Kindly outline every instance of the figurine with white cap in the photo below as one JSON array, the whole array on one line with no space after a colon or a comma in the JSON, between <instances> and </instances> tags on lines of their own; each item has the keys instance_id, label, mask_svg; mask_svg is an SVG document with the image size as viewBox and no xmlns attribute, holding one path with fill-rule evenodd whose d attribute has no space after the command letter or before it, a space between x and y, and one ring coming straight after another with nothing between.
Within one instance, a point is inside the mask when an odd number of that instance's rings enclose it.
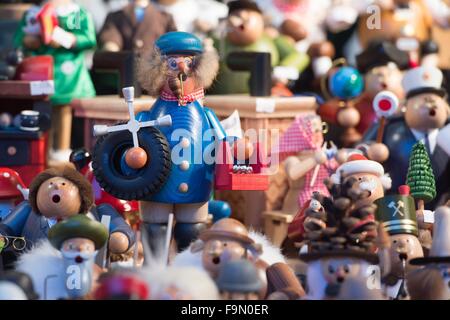
<instances>
[{"instance_id":1,"label":"figurine with white cap","mask_svg":"<svg viewBox=\"0 0 450 320\"><path fill-rule=\"evenodd\" d=\"M392 117L387 121L381 141L389 150L388 157L385 153L386 158L381 159L369 151L372 159L383 163L385 170L392 175L392 189L396 190L405 183L409 159L413 146L419 141L423 142L428 152L436 181L436 188L438 196L435 200L428 203L428 208L434 208L440 196L450 189L450 182L448 178L450 171L450 149L447 145L450 137L450 130L442 131L443 127L449 122L450 108L445 98L447 92L442 88L443 74L439 69L432 67L417 67L406 72L402 84L406 94L406 110L403 116ZM375 141L379 124L372 127L365 136L364 141Z\"/></svg>"}]
</instances>

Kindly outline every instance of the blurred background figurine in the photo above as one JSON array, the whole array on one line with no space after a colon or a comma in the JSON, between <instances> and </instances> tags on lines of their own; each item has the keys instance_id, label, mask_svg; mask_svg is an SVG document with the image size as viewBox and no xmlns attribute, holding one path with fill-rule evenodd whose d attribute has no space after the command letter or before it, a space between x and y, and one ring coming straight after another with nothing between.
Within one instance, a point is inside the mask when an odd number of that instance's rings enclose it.
<instances>
[{"instance_id":1,"label":"blurred background figurine","mask_svg":"<svg viewBox=\"0 0 450 320\"><path fill-rule=\"evenodd\" d=\"M43 7L33 7L25 13L14 38L14 44L16 48L23 47L25 54L34 55L51 55L54 60L54 77L55 92L51 97L51 101L54 106L52 110L52 130L49 143L50 148L54 148L49 157L57 161L68 161L71 150L72 110L69 103L76 98L85 98L95 96L95 90L85 63L85 51L96 47L96 37L94 25L90 13L71 0L51 0L43 3Z\"/></svg>"},{"instance_id":2,"label":"blurred background figurine","mask_svg":"<svg viewBox=\"0 0 450 320\"><path fill-rule=\"evenodd\" d=\"M446 300L450 299L450 245L450 209L447 205L436 208L435 215L435 223L432 246L429 255L425 257L419 257L410 261L410 264L414 266L425 266L423 268L416 270L408 274L408 290L411 295L411 299L416 300Z\"/></svg>"},{"instance_id":3,"label":"blurred background figurine","mask_svg":"<svg viewBox=\"0 0 450 320\"><path fill-rule=\"evenodd\" d=\"M376 95L382 91L387 90L395 94L401 102L404 98L404 93L402 85L403 71L409 67L409 56L403 51L397 49L395 45L387 41L376 43L372 43L360 54L356 58L358 70L364 75L364 83L365 87L362 94L355 103L356 108L360 114L360 120L357 129L362 135L376 122L377 118L373 108L373 102Z\"/></svg>"},{"instance_id":4,"label":"blurred background figurine","mask_svg":"<svg viewBox=\"0 0 450 320\"><path fill-rule=\"evenodd\" d=\"M17 271L10 270L0 274L0 300L35 300L39 298L38 294L35 292L33 282L31 278L25 273Z\"/></svg>"},{"instance_id":5,"label":"blurred background figurine","mask_svg":"<svg viewBox=\"0 0 450 320\"><path fill-rule=\"evenodd\" d=\"M325 20L331 0L318 0L314 1L310 0L257 0L255 1L264 13L270 24L283 34L289 36L295 41L298 52L306 52L312 43L320 43L326 40L325 25Z\"/></svg>"},{"instance_id":6,"label":"blurred background figurine","mask_svg":"<svg viewBox=\"0 0 450 320\"><path fill-rule=\"evenodd\" d=\"M10 214L14 207L22 201L27 199L27 189L25 185L17 172L8 168L0 168L0 221L4 220Z\"/></svg>"},{"instance_id":7,"label":"blurred background figurine","mask_svg":"<svg viewBox=\"0 0 450 320\"><path fill-rule=\"evenodd\" d=\"M324 142L323 131L327 129L319 116L315 115L298 115L294 121L281 138L278 152L281 154L281 159L285 159L285 167L290 187L285 199L285 203L290 203L290 207L296 208L295 213L309 200L314 192L319 192L326 196L329 195L326 187L323 183L324 179L330 177L338 166L338 162L334 159L337 154L337 150L325 148L326 142Z\"/></svg>"},{"instance_id":8,"label":"blurred background figurine","mask_svg":"<svg viewBox=\"0 0 450 320\"><path fill-rule=\"evenodd\" d=\"M176 26L172 17L168 14L159 11L150 0L130 0L128 5L118 11L112 12L108 14L98 36L100 48L107 51L133 51L137 53L149 53L153 48L154 42L164 33L176 30Z\"/></svg>"},{"instance_id":9,"label":"blurred background figurine","mask_svg":"<svg viewBox=\"0 0 450 320\"><path fill-rule=\"evenodd\" d=\"M307 67L309 60L306 53L299 53L295 48L291 39L285 36L278 36L274 38L265 33L263 13L256 3L250 0L241 0L239 1L232 1L228 3L229 10L226 29L224 30L224 34L219 34L220 39L215 39L214 45L221 58L221 64L219 73L215 84L210 91L215 94L248 93L250 73L248 72L231 70L227 64L227 58L230 53L237 52L266 52L270 53L271 64L273 68L273 76L274 84L280 84L286 86L289 80L296 80L299 74ZM273 84L272 89L277 88Z\"/></svg>"},{"instance_id":10,"label":"blurred background figurine","mask_svg":"<svg viewBox=\"0 0 450 320\"><path fill-rule=\"evenodd\" d=\"M226 18L228 11L228 9L226 5L214 0L153 0L153 1L158 9L169 14L173 17L177 30L194 34L203 39L211 32L217 28L221 19Z\"/></svg>"},{"instance_id":11,"label":"blurred background figurine","mask_svg":"<svg viewBox=\"0 0 450 320\"><path fill-rule=\"evenodd\" d=\"M427 208L433 208L439 200L439 196L445 194L450 188L449 182L450 156L447 152L448 137L441 140L446 142L438 143L438 137L442 129L449 122L450 108L445 98L446 92L442 87L443 75L439 69L431 67L417 67L406 72L402 82L406 96L406 110L403 117L399 116L390 118L385 126L382 141L387 147L389 151L383 158L373 159L382 162L386 160L383 164L387 172L392 174L392 187L394 191L406 181L409 158L414 145L419 141L423 143L429 156L436 181L437 198L427 204ZM374 141L378 130L378 125L374 125L369 129L364 138L365 141ZM443 134L449 134L442 131Z\"/></svg>"}]
</instances>

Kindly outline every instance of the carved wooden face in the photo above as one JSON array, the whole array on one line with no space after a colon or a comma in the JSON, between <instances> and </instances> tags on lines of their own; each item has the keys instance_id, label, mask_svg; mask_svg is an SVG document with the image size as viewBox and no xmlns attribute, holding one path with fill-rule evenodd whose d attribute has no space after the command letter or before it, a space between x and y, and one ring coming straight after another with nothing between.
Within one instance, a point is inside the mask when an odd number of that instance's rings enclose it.
<instances>
[{"instance_id":1,"label":"carved wooden face","mask_svg":"<svg viewBox=\"0 0 450 320\"><path fill-rule=\"evenodd\" d=\"M237 10L232 13L228 18L228 32L227 37L230 42L234 45L241 46L245 46L250 45L254 43L262 37L264 30L264 23L263 18L261 14L255 11L251 10Z\"/></svg>"},{"instance_id":2,"label":"carved wooden face","mask_svg":"<svg viewBox=\"0 0 450 320\"><path fill-rule=\"evenodd\" d=\"M245 249L240 242L224 238L217 238L206 241L202 254L202 262L204 267L210 274L213 278L217 277L220 269L223 264L229 261L240 259L245 256Z\"/></svg>"},{"instance_id":3,"label":"carved wooden face","mask_svg":"<svg viewBox=\"0 0 450 320\"><path fill-rule=\"evenodd\" d=\"M421 131L427 131L431 129L443 127L449 114L449 106L445 99L434 93L422 93L407 99L406 105L405 120L409 127Z\"/></svg>"},{"instance_id":4,"label":"carved wooden face","mask_svg":"<svg viewBox=\"0 0 450 320\"><path fill-rule=\"evenodd\" d=\"M355 201L355 207L358 208L363 207L361 206L372 204L376 200L380 198L384 197L384 190L381 181L379 177L373 174L369 173L354 173L356 174L349 175L347 179L351 177L355 178L359 181L356 184L357 187L362 190L366 190L370 192L370 194L368 197Z\"/></svg>"},{"instance_id":5,"label":"carved wooden face","mask_svg":"<svg viewBox=\"0 0 450 320\"><path fill-rule=\"evenodd\" d=\"M172 91L175 96L179 97L193 92L197 87L194 77L192 77L192 71L194 67L195 63L195 56L183 55L171 55L166 58L168 69L167 80L163 89L167 91Z\"/></svg>"},{"instance_id":6,"label":"carved wooden face","mask_svg":"<svg viewBox=\"0 0 450 320\"><path fill-rule=\"evenodd\" d=\"M91 253L95 252L95 245L93 241L89 239L81 238L73 238L67 240L63 242L61 249L61 251L70 252Z\"/></svg>"},{"instance_id":7,"label":"carved wooden face","mask_svg":"<svg viewBox=\"0 0 450 320\"><path fill-rule=\"evenodd\" d=\"M333 258L331 259L323 259L321 264L322 268L322 273L325 279L328 284L341 284L345 281L347 277L356 277L360 275L361 268L359 260L348 258Z\"/></svg>"},{"instance_id":8,"label":"carved wooden face","mask_svg":"<svg viewBox=\"0 0 450 320\"><path fill-rule=\"evenodd\" d=\"M373 96L374 96L381 91L386 90L393 92L401 100L404 96L404 91L401 83L403 76L403 74L394 63L384 66L376 67L370 70L365 76L365 92Z\"/></svg>"},{"instance_id":9,"label":"carved wooden face","mask_svg":"<svg viewBox=\"0 0 450 320\"><path fill-rule=\"evenodd\" d=\"M408 234L400 234L396 235L390 235L391 245L390 251L391 269L391 274L399 277L403 277L403 259L405 262L405 269L406 273L407 273L414 269L417 269L417 267L410 265L409 262L412 259L416 258L423 257L423 250L418 238L416 236Z\"/></svg>"},{"instance_id":10,"label":"carved wooden face","mask_svg":"<svg viewBox=\"0 0 450 320\"><path fill-rule=\"evenodd\" d=\"M37 206L41 214L48 218L66 218L78 214L81 206L81 199L78 187L69 180L61 177L54 177L42 183L37 193Z\"/></svg>"}]
</instances>

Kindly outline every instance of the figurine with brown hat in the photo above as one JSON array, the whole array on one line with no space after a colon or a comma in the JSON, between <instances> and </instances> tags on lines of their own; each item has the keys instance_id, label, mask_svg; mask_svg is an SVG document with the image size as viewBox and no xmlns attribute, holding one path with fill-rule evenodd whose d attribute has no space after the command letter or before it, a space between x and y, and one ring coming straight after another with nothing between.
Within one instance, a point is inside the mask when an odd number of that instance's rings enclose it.
<instances>
[{"instance_id":1,"label":"figurine with brown hat","mask_svg":"<svg viewBox=\"0 0 450 320\"><path fill-rule=\"evenodd\" d=\"M433 240L429 255L425 257L421 257L410 260L410 264L414 266L424 266L424 268L413 271L409 275L407 284L412 299L450 300L450 207L446 206L441 206L436 209L435 214L435 218Z\"/></svg>"},{"instance_id":2,"label":"figurine with brown hat","mask_svg":"<svg viewBox=\"0 0 450 320\"><path fill-rule=\"evenodd\" d=\"M94 205L92 186L84 176L68 165L45 170L35 177L30 184L29 199L21 202L0 225L0 235L8 237L24 237L26 241L26 248L30 249L33 245L46 238L50 228L57 223L73 216L81 214L88 214L98 221L105 215L111 216L109 248L114 253L123 253L133 246L135 237L134 232L115 209L109 204Z\"/></svg>"},{"instance_id":3,"label":"figurine with brown hat","mask_svg":"<svg viewBox=\"0 0 450 320\"><path fill-rule=\"evenodd\" d=\"M268 285L267 280L266 271L269 266L278 263L286 263L284 258L279 249L272 244L262 235L253 231L249 232L245 226L238 220L230 218L223 218L216 222L208 229L204 231L200 234L199 239L192 243L189 249L178 254L174 259L172 264L175 266L192 266L206 270L213 279L217 279L222 266L227 262L241 259L245 259L253 263L258 271L258 276L261 280L263 285L259 294L260 299L265 297Z\"/></svg>"}]
</instances>

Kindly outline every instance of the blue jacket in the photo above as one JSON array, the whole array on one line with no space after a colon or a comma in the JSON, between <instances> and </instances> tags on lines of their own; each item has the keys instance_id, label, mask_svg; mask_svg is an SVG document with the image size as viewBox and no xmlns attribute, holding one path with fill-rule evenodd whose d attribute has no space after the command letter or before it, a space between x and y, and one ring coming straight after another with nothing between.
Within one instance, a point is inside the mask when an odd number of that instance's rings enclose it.
<instances>
[{"instance_id":1,"label":"blue jacket","mask_svg":"<svg viewBox=\"0 0 450 320\"><path fill-rule=\"evenodd\" d=\"M28 201L24 201L14 208L14 209L11 213L0 225L0 235L20 237L24 237L27 243L26 248L31 249L33 245L38 243L40 240L47 239L47 235L50 228L49 221L45 216L36 214L32 209ZM109 229L110 234L114 232L120 232L126 235L129 240L129 249L135 242L135 233L114 208L108 204L102 204L91 208L90 213L94 216L96 220L100 221L103 215L107 215L111 216L110 231Z\"/></svg>"},{"instance_id":2,"label":"blue jacket","mask_svg":"<svg viewBox=\"0 0 450 320\"><path fill-rule=\"evenodd\" d=\"M169 101L158 99L149 111L140 112L137 116L137 121L144 121L153 120L169 114L172 118L172 126L159 128L168 141L171 151L172 167L168 179L160 191L151 195L145 200L164 203L194 203L207 202L211 195L214 176L215 155L214 150L215 142L226 138L225 132L213 111L202 106L199 101L190 102L185 106L179 106L177 101ZM205 154L210 156L205 159Z\"/></svg>"}]
</instances>

